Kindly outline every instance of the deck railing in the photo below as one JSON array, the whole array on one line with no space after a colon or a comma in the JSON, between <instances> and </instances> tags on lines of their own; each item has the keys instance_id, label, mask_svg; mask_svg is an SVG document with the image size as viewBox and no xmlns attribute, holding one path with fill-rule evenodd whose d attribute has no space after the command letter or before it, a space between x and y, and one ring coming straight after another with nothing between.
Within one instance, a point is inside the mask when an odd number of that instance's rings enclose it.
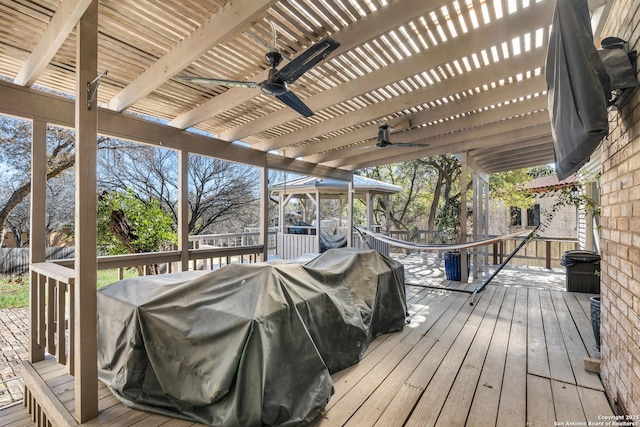
<instances>
[{"instance_id":1,"label":"deck railing","mask_svg":"<svg viewBox=\"0 0 640 427\"><path fill-rule=\"evenodd\" d=\"M528 243L514 256L510 262L512 264L552 268L560 268L562 256L566 251L578 249L579 245L577 238L555 237L536 237ZM428 244L436 244L451 243L458 240L455 237L442 232L427 230L419 230L413 234L405 230L389 232L391 237L415 243ZM506 257L520 244L525 236L510 238L487 247L488 262L495 264L501 264ZM473 241L473 236L468 234L467 241Z\"/></svg>"},{"instance_id":2,"label":"deck railing","mask_svg":"<svg viewBox=\"0 0 640 427\"><path fill-rule=\"evenodd\" d=\"M55 261L31 265L32 355L43 357L44 351L53 355L73 373L73 311L74 259ZM261 258L263 247L255 243L259 233L232 233L216 235L190 236L191 248L189 252L189 269L215 269L233 263L255 263ZM155 253L147 253L98 257L98 270L118 269L121 279L125 268L140 267L143 273L167 273L179 270L176 266L182 260L178 250ZM513 258L512 263L551 268L560 267L560 261L564 252L579 247L576 239L546 237L538 237L528 244ZM293 244L286 237L316 239L316 235L284 235L270 232L270 239L273 243L272 249L276 248L276 235L278 239L279 252L288 259L303 255L297 252L315 252L316 243L308 244L303 249L282 251ZM522 238L512 238L488 247L486 252L490 263L499 264L518 245ZM422 243L436 243L447 241L448 236L436 232L420 230L412 240ZM408 231L394 231L389 234L394 238L408 239ZM354 236L353 246L361 246L358 236ZM374 248L389 253L388 245L383 248Z\"/></svg>"},{"instance_id":3,"label":"deck railing","mask_svg":"<svg viewBox=\"0 0 640 427\"><path fill-rule=\"evenodd\" d=\"M74 321L73 293L75 273L72 269L49 262L43 262L30 265L30 358L32 362L44 359L45 351L54 356L60 364L67 366L69 373L73 376L74 370L74 359L73 355L74 343L73 325Z\"/></svg>"},{"instance_id":4,"label":"deck railing","mask_svg":"<svg viewBox=\"0 0 640 427\"><path fill-rule=\"evenodd\" d=\"M75 280L74 259L66 259L53 262L33 263L30 267L30 305L31 309L30 342L30 360L33 362L44 359L45 352L55 357L59 364L66 365L71 376L74 372L73 360L74 344L73 318L75 313L73 302ZM98 256L98 270L118 269L121 280L125 268L138 268L143 274L166 273L179 270L176 266L181 260L180 250L161 252L106 256ZM253 263L259 260L263 250L263 245L249 245L219 248L202 245L199 249L189 249L189 269L214 269L232 263Z\"/></svg>"}]
</instances>

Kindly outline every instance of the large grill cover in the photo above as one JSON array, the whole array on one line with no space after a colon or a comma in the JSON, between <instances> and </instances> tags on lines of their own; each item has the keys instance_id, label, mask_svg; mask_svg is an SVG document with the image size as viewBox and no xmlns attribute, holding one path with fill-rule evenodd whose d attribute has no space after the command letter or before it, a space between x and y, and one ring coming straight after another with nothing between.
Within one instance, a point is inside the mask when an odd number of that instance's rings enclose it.
<instances>
[{"instance_id":1,"label":"large grill cover","mask_svg":"<svg viewBox=\"0 0 640 427\"><path fill-rule=\"evenodd\" d=\"M330 374L359 361L372 339L381 334L402 329L406 315L403 266L375 252L343 248L330 250L304 265L297 263L233 265L211 272L195 271L122 280L100 290L98 296L99 377L121 401L133 407L218 426L303 425L317 419L333 392Z\"/></svg>"},{"instance_id":2,"label":"large grill cover","mask_svg":"<svg viewBox=\"0 0 640 427\"><path fill-rule=\"evenodd\" d=\"M549 113L551 122L557 175L559 180L563 180L580 169L589 160L590 156L608 132L607 99L610 92L609 78L593 42L588 6L586 0L560 0L556 3L548 49L546 67L546 79L548 86Z\"/></svg>"}]
</instances>

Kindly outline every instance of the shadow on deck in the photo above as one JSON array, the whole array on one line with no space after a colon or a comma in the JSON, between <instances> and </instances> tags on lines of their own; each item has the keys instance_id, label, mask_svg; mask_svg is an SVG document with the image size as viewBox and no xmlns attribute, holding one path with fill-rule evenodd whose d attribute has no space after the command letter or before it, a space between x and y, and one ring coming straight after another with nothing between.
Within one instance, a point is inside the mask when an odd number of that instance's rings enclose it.
<instances>
[{"instance_id":1,"label":"shadow on deck","mask_svg":"<svg viewBox=\"0 0 640 427\"><path fill-rule=\"evenodd\" d=\"M539 268L509 267L500 272L472 307L469 294L432 287L461 287L472 289L493 271L489 268L482 277L466 285L444 280L442 261L432 254L393 255L406 266L407 292L411 321L401 332L380 336L373 342L362 361L333 375L335 392L316 426L506 426L552 426L556 422L595 422L612 413L598 375L584 370L584 357L598 357L589 317L589 294L564 292L565 271ZM131 426L188 426L192 423L127 408L119 402L101 385L100 416L86 425ZM49 361L33 364L38 374L69 409L73 409L73 380ZM32 425L33 421L23 405L0 410L0 426Z\"/></svg>"}]
</instances>

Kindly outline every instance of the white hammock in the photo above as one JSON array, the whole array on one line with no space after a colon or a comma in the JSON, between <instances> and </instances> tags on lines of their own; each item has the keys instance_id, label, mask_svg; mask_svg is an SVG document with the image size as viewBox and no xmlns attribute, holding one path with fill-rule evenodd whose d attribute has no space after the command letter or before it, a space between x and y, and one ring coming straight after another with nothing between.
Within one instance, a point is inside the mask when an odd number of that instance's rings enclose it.
<instances>
[{"instance_id":1,"label":"white hammock","mask_svg":"<svg viewBox=\"0 0 640 427\"><path fill-rule=\"evenodd\" d=\"M361 234L370 236L378 240L400 248L419 250L456 250L472 248L495 243L511 238L519 236L523 234L530 233L531 230L525 229L509 234L493 237L472 242L449 244L423 244L413 243L397 239L378 233L373 232L359 227L355 227Z\"/></svg>"}]
</instances>

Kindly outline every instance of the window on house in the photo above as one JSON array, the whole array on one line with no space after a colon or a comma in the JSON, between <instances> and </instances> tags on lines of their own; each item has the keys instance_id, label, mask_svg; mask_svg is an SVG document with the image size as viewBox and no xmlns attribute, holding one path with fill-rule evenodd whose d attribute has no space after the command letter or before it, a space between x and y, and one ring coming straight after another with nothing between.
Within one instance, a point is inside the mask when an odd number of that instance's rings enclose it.
<instances>
[{"instance_id":1,"label":"window on house","mask_svg":"<svg viewBox=\"0 0 640 427\"><path fill-rule=\"evenodd\" d=\"M530 226L535 226L533 227L540 225L540 205L536 203L533 207L527 210L527 220L528 218L527 225Z\"/></svg>"},{"instance_id":2,"label":"window on house","mask_svg":"<svg viewBox=\"0 0 640 427\"><path fill-rule=\"evenodd\" d=\"M511 207L510 210L510 225L515 226L521 226L522 224L522 220L521 209L517 207Z\"/></svg>"}]
</instances>

